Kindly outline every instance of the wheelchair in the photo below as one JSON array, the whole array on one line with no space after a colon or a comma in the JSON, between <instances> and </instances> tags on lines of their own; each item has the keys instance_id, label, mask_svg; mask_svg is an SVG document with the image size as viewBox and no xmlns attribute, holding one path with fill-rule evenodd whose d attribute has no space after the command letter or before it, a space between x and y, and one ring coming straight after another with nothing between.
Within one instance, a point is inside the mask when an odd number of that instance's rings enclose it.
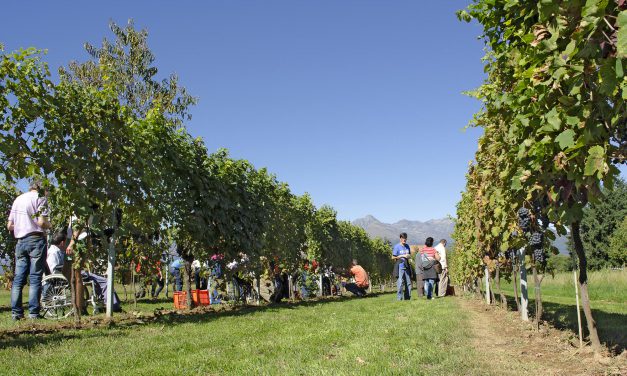
<instances>
[{"instance_id":1,"label":"wheelchair","mask_svg":"<svg viewBox=\"0 0 627 376\"><path fill-rule=\"evenodd\" d=\"M43 316L48 319L61 319L69 317L74 313L70 283L63 274L58 273L54 273L43 277L42 282L41 311ZM83 275L83 290L85 306L83 308L88 315L94 315L104 311L104 297L96 295L95 281L86 281Z\"/></svg>"}]
</instances>

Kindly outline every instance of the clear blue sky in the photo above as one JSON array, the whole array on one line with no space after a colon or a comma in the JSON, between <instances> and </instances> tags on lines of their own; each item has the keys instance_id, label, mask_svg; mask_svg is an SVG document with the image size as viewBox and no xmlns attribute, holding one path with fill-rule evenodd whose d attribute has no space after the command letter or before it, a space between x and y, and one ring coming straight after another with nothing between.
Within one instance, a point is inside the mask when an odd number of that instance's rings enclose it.
<instances>
[{"instance_id":1,"label":"clear blue sky","mask_svg":"<svg viewBox=\"0 0 627 376\"><path fill-rule=\"evenodd\" d=\"M69 1L4 1L0 26L0 38L7 50L32 46L49 49L47 58L53 70L73 60L85 60L84 41L99 44L103 37L113 37L108 29L109 19L121 24L133 17L136 27L146 28L160 74L178 73L181 82L200 101L192 110L193 119L186 125L193 136L202 136L211 152L225 146L233 157L247 159L257 167L266 167L299 194L309 192L317 205L330 204L338 211L339 218L352 220L370 213L386 223L406 219L428 220L455 213L455 205L465 184L465 173L476 149L478 129L462 130L480 103L461 94L483 82L482 43L476 39L481 31L477 25L458 22L454 13L469 1L373 1L369 0L319 1L222 1L111 1L101 2Z\"/></svg>"}]
</instances>

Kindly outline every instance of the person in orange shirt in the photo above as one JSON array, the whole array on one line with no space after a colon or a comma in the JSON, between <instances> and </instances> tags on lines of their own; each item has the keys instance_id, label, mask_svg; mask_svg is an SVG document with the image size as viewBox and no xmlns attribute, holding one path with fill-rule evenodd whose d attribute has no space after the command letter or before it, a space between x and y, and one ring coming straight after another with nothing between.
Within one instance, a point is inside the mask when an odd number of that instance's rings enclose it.
<instances>
[{"instance_id":1,"label":"person in orange shirt","mask_svg":"<svg viewBox=\"0 0 627 376\"><path fill-rule=\"evenodd\" d=\"M359 265L356 259L352 259L352 265L349 271L352 276L354 277L355 281L354 283L347 283L345 286L346 290L350 292L359 297L364 297L366 294L366 290L369 286L369 277L367 273L364 268Z\"/></svg>"}]
</instances>

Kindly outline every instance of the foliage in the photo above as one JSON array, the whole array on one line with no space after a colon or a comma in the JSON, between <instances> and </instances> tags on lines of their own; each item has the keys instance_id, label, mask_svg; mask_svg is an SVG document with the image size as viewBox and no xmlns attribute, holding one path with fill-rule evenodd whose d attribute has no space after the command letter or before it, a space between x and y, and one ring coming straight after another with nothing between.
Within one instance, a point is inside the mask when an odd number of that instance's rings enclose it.
<instances>
[{"instance_id":1,"label":"foliage","mask_svg":"<svg viewBox=\"0 0 627 376\"><path fill-rule=\"evenodd\" d=\"M609 260L613 266L624 267L627 265L627 215L623 220L614 232L611 238L608 253Z\"/></svg>"},{"instance_id":2,"label":"foliage","mask_svg":"<svg viewBox=\"0 0 627 376\"><path fill-rule=\"evenodd\" d=\"M483 28L483 39L486 46L485 67L487 78L484 85L470 94L482 101L483 107L470 124L484 129L475 158L469 170L466 190L458 207L458 219L455 232L456 243L465 242L460 251L469 255L457 257L466 284L481 275L478 258L482 258L489 265L498 250L519 249L531 235L536 243L525 248L528 253L534 249L533 273L544 266L544 255L549 244L536 242L542 238L538 230L554 241L552 231L544 231L552 222L560 235L566 234L565 227L570 226L579 263L579 283L592 344L598 350L600 346L588 299L587 284L587 258L580 237L580 224L585 206L603 199L602 186L611 190L619 174L616 165L627 161L627 113L626 109L627 83L623 68L627 62L627 31L627 4L623 1L546 1L534 2L475 0L467 9L459 12L458 17L465 21L476 20ZM518 228L512 213L522 208L532 213L531 228Z\"/></svg>"},{"instance_id":3,"label":"foliage","mask_svg":"<svg viewBox=\"0 0 627 376\"><path fill-rule=\"evenodd\" d=\"M190 117L189 107L196 102L179 83L174 74L159 82L154 56L148 47L146 30L136 31L131 21L124 27L110 23L114 40L105 39L99 48L86 43L86 49L91 59L82 63L73 62L61 69L59 82L53 82L41 51L30 49L0 54L0 125L0 174L4 187L12 187L22 179L39 176L44 179L49 194L54 227L65 228L72 216L76 233L86 231L92 235L84 245L76 248L76 268L83 268L85 263L102 264L107 255L106 247L114 242L124 269L138 263L152 268L173 243L188 264L195 259L206 261L215 253L230 261L244 252L250 261L247 272L262 273L265 266L262 260L275 259L286 269L293 271L302 264L303 256L326 265L347 266L353 256L379 276L390 274L389 246L378 240L370 240L364 231L347 222L338 221L335 210L328 206L316 208L309 195L297 196L265 169L256 169L249 161L232 159L224 148L210 155L202 139L191 137L183 123ZM16 192L2 190L2 207L14 198ZM4 251L11 248L9 242L2 242Z\"/></svg>"},{"instance_id":4,"label":"foliage","mask_svg":"<svg viewBox=\"0 0 627 376\"><path fill-rule=\"evenodd\" d=\"M612 235L620 226L622 221L627 215L627 183L618 179L612 190L603 188L604 199L597 202L590 203L584 210L583 218L581 223L582 239L585 248L590 261L589 265L591 269L599 269L609 266L610 262L609 258L610 242Z\"/></svg>"}]
</instances>

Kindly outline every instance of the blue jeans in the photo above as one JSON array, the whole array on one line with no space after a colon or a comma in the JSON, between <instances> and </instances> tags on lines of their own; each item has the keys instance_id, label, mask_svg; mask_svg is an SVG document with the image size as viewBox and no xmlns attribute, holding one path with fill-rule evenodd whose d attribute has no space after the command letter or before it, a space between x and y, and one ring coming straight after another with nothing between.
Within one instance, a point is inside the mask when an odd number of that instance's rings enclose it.
<instances>
[{"instance_id":1,"label":"blue jeans","mask_svg":"<svg viewBox=\"0 0 627 376\"><path fill-rule=\"evenodd\" d=\"M43 236L30 236L18 240L15 252L16 261L15 270L15 275L11 292L12 318L21 318L25 315L22 305L22 290L26 282L28 276L29 279L29 317L35 317L39 316L41 291L42 290L41 281L44 269L45 257L44 250L45 252L46 243Z\"/></svg>"},{"instance_id":2,"label":"blue jeans","mask_svg":"<svg viewBox=\"0 0 627 376\"><path fill-rule=\"evenodd\" d=\"M397 300L410 300L411 296L411 292L412 282L410 276L410 272L404 264L400 264L398 272L399 276L397 282Z\"/></svg>"},{"instance_id":3,"label":"blue jeans","mask_svg":"<svg viewBox=\"0 0 627 376\"><path fill-rule=\"evenodd\" d=\"M174 291L182 291L183 287L183 283L181 273L179 268L172 268L171 270L171 274L172 274L175 280L175 287Z\"/></svg>"},{"instance_id":4,"label":"blue jeans","mask_svg":"<svg viewBox=\"0 0 627 376\"><path fill-rule=\"evenodd\" d=\"M434 288L435 279L425 279L424 282L424 286L425 294L427 297L427 299L431 299Z\"/></svg>"}]
</instances>

